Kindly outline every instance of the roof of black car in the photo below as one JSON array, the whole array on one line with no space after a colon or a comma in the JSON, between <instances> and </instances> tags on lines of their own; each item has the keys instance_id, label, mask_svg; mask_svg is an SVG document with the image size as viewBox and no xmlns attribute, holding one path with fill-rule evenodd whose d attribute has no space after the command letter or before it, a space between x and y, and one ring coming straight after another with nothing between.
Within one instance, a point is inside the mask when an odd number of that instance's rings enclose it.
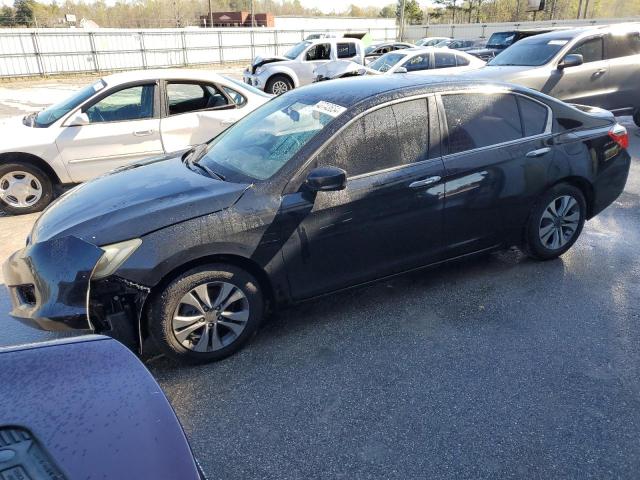
<instances>
[{"instance_id":1,"label":"roof of black car","mask_svg":"<svg viewBox=\"0 0 640 480\"><path fill-rule=\"evenodd\" d=\"M289 95L298 92L301 98L305 98L305 103L316 101L324 101L334 103L348 108L367 99L372 99L377 96L394 92L401 92L406 95L429 93L458 88L467 88L480 84L485 85L504 85L497 82L461 79L461 77L436 75L432 76L420 76L407 74L353 77L315 83L292 91Z\"/></svg>"},{"instance_id":2,"label":"roof of black car","mask_svg":"<svg viewBox=\"0 0 640 480\"><path fill-rule=\"evenodd\" d=\"M619 29L625 27L640 25L633 22L625 23L609 25L591 25L566 29L561 28L530 37L524 40L535 39L534 41L560 39L572 39L587 34L591 32L595 33L599 31L610 29Z\"/></svg>"}]
</instances>

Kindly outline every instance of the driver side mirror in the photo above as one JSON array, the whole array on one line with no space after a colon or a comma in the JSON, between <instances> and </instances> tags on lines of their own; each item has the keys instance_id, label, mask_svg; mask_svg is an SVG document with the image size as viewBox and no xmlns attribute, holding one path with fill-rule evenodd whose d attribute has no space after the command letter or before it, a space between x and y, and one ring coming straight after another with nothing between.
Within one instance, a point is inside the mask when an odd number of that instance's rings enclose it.
<instances>
[{"instance_id":1,"label":"driver side mirror","mask_svg":"<svg viewBox=\"0 0 640 480\"><path fill-rule=\"evenodd\" d=\"M308 189L314 192L325 191L336 191L343 190L346 186L346 172L342 169L335 167L317 167L310 171L305 182Z\"/></svg>"},{"instance_id":2,"label":"driver side mirror","mask_svg":"<svg viewBox=\"0 0 640 480\"><path fill-rule=\"evenodd\" d=\"M583 64L583 56L580 54L567 54L561 61L558 65L557 68L560 70L570 67L578 66Z\"/></svg>"},{"instance_id":3,"label":"driver side mirror","mask_svg":"<svg viewBox=\"0 0 640 480\"><path fill-rule=\"evenodd\" d=\"M78 126L87 125L91 122L87 114L80 111L79 110L76 114L69 118L67 122L67 126Z\"/></svg>"},{"instance_id":4,"label":"driver side mirror","mask_svg":"<svg viewBox=\"0 0 640 480\"><path fill-rule=\"evenodd\" d=\"M408 71L406 67L398 67L395 71L394 73L408 73Z\"/></svg>"}]
</instances>

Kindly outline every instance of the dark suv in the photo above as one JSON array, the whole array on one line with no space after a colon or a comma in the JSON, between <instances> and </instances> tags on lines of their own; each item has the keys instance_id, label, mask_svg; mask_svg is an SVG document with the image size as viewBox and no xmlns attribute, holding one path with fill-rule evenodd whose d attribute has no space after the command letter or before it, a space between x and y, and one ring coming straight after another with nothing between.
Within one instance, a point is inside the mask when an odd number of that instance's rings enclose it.
<instances>
[{"instance_id":1,"label":"dark suv","mask_svg":"<svg viewBox=\"0 0 640 480\"><path fill-rule=\"evenodd\" d=\"M606 112L586 113L545 95L516 86L399 74L322 82L288 92L252 112L212 141L181 154L140 163L81 185L52 204L35 223L26 247L6 261L2 272L13 302L13 316L47 329L81 328L111 334L137 349L149 334L168 355L191 361L211 361L233 353L250 338L269 310L425 266L519 244L534 258L551 260L567 251L580 235L584 222L612 203L624 189L630 165L627 131Z\"/></svg>"},{"instance_id":2,"label":"dark suv","mask_svg":"<svg viewBox=\"0 0 640 480\"><path fill-rule=\"evenodd\" d=\"M520 40L529 37L549 32L555 30L554 28L538 28L534 29L530 29L496 32L491 35L484 48L471 49L465 50L470 54L487 61L493 58L504 50Z\"/></svg>"}]
</instances>

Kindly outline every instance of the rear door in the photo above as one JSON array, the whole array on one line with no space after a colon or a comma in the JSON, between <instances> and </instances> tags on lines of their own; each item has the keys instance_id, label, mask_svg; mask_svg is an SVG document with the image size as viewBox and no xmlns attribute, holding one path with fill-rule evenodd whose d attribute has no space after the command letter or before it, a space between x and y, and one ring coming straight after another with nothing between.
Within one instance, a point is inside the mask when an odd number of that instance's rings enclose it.
<instances>
[{"instance_id":1,"label":"rear door","mask_svg":"<svg viewBox=\"0 0 640 480\"><path fill-rule=\"evenodd\" d=\"M596 106L607 108L612 105L611 96L613 92L613 85L609 69L609 61L604 58L604 48L603 37L601 35L581 40L566 53L583 55L584 64L563 69L557 81L546 85L541 91L567 102Z\"/></svg>"},{"instance_id":2,"label":"rear door","mask_svg":"<svg viewBox=\"0 0 640 480\"><path fill-rule=\"evenodd\" d=\"M550 115L548 107L524 97L510 93L465 92L441 95L440 102L443 113L445 155L443 159L446 171L445 184L444 236L446 240L447 256L452 257L500 245L513 235L519 235L532 203L544 187L553 152L544 143L550 134Z\"/></svg>"},{"instance_id":3,"label":"rear door","mask_svg":"<svg viewBox=\"0 0 640 480\"><path fill-rule=\"evenodd\" d=\"M612 33L604 37L605 51L605 57L609 62L609 72L610 80L613 86L609 99L608 108L614 110L618 110L630 108L640 108L640 91L638 84L640 77L640 32L636 31L628 32L623 31L619 33Z\"/></svg>"},{"instance_id":4,"label":"rear door","mask_svg":"<svg viewBox=\"0 0 640 480\"><path fill-rule=\"evenodd\" d=\"M66 164L70 175L74 182L82 182L100 175L125 164L163 153L163 149L160 134L159 103L157 96L157 83L153 82L130 85L110 90L82 108L82 112L87 114L90 124L84 125L63 127L56 143Z\"/></svg>"},{"instance_id":5,"label":"rear door","mask_svg":"<svg viewBox=\"0 0 640 480\"><path fill-rule=\"evenodd\" d=\"M166 81L164 85L164 112L160 124L162 139L166 152L173 152L208 141L239 119L240 115L234 102L226 93L224 89L212 83L183 81Z\"/></svg>"},{"instance_id":6,"label":"rear door","mask_svg":"<svg viewBox=\"0 0 640 480\"><path fill-rule=\"evenodd\" d=\"M347 170L348 180L345 191L318 193L310 206L305 204L304 195L298 192L285 195L283 205L296 205L300 210L311 209L297 226L282 250L293 296L299 300L422 265L438 259L442 244L443 168L438 149L429 154L430 137L438 137L437 120L429 119L428 99L422 98L383 107L366 114L352 123L335 137L316 157L314 165L339 167Z\"/></svg>"}]
</instances>

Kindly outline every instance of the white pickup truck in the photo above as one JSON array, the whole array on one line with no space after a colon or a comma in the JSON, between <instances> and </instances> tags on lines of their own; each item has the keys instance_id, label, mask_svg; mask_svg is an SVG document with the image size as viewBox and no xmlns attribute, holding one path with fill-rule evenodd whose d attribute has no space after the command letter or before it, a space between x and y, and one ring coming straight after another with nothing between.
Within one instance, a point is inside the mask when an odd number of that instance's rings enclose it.
<instances>
[{"instance_id":1,"label":"white pickup truck","mask_svg":"<svg viewBox=\"0 0 640 480\"><path fill-rule=\"evenodd\" d=\"M295 45L282 56L266 57L256 57L244 72L243 78L245 83L252 86L276 95L282 94L294 88L312 83L315 77L315 69L330 61L339 60L349 60L360 64L364 63L364 46L361 40L356 38L322 38L311 40L306 40Z\"/></svg>"}]
</instances>

